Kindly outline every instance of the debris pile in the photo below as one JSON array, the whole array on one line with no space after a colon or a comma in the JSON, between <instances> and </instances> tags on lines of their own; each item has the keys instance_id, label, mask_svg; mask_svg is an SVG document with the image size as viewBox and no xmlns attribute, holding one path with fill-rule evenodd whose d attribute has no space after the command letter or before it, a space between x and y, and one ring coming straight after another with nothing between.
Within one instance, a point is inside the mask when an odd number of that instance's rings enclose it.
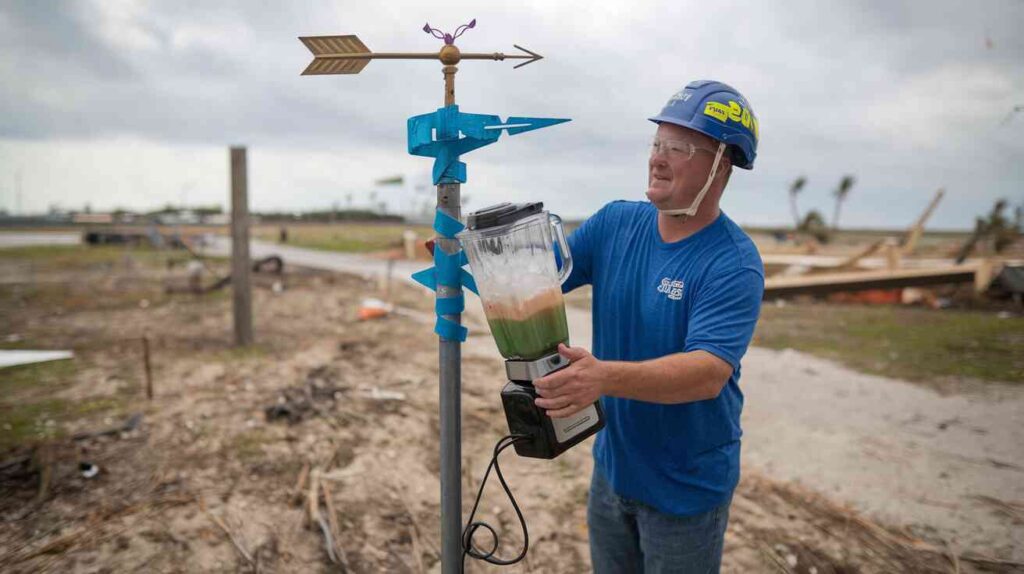
<instances>
[{"instance_id":1,"label":"debris pile","mask_svg":"<svg viewBox=\"0 0 1024 574\"><path fill-rule=\"evenodd\" d=\"M350 386L339 382L340 374L337 368L327 365L313 368L300 385L283 390L280 394L276 403L265 408L264 413L268 422L285 421L293 425L312 415L320 415L334 411L337 402L352 390Z\"/></svg>"}]
</instances>

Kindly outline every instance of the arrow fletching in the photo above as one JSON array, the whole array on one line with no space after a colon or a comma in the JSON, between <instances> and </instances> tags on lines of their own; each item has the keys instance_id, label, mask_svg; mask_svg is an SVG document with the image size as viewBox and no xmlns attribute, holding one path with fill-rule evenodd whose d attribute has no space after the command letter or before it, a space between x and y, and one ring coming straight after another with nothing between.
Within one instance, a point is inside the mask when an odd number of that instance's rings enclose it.
<instances>
[{"instance_id":1,"label":"arrow fletching","mask_svg":"<svg viewBox=\"0 0 1024 574\"><path fill-rule=\"evenodd\" d=\"M313 53L314 59L301 74L305 75L358 74L369 63L372 53L365 44L354 35L342 35L340 36L327 36L299 37L300 41ZM359 58L360 54L365 54L366 58Z\"/></svg>"}]
</instances>

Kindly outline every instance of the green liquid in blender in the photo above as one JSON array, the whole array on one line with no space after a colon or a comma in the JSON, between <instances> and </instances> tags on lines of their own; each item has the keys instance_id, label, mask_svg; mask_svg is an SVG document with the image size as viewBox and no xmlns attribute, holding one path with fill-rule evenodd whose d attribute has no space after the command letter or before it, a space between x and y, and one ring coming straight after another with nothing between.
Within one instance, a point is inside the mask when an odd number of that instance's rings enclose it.
<instances>
[{"instance_id":1,"label":"green liquid in blender","mask_svg":"<svg viewBox=\"0 0 1024 574\"><path fill-rule=\"evenodd\" d=\"M504 357L526 360L534 360L556 351L559 343L568 343L568 330L564 304L561 300L557 305L543 308L521 319L505 318L487 319L499 350Z\"/></svg>"}]
</instances>

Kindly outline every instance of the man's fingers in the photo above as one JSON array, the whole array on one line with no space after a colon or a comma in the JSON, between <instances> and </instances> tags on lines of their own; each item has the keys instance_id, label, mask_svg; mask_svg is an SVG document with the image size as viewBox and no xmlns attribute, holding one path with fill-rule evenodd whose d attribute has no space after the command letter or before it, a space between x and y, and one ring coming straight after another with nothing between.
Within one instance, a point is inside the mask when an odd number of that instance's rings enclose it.
<instances>
[{"instance_id":1,"label":"man's fingers","mask_svg":"<svg viewBox=\"0 0 1024 574\"><path fill-rule=\"evenodd\" d=\"M563 418L571 416L583 409L584 407L571 404L563 408L552 410L547 410L546 414L551 418Z\"/></svg>"},{"instance_id":2,"label":"man's fingers","mask_svg":"<svg viewBox=\"0 0 1024 574\"><path fill-rule=\"evenodd\" d=\"M540 398L535 399L535 404L541 408L546 410L557 409L562 409L569 406L571 403L571 399L567 397L563 396L562 397Z\"/></svg>"},{"instance_id":3,"label":"man's fingers","mask_svg":"<svg viewBox=\"0 0 1024 574\"><path fill-rule=\"evenodd\" d=\"M570 347L564 343L560 343L558 349L559 354L571 361L575 361L580 360L586 357L590 354L587 350L581 347Z\"/></svg>"},{"instance_id":4,"label":"man's fingers","mask_svg":"<svg viewBox=\"0 0 1024 574\"><path fill-rule=\"evenodd\" d=\"M545 398L552 398L570 394L572 385L565 381L563 382L557 382L553 385L535 386L535 389L538 395Z\"/></svg>"},{"instance_id":5,"label":"man's fingers","mask_svg":"<svg viewBox=\"0 0 1024 574\"><path fill-rule=\"evenodd\" d=\"M547 375L534 381L533 382L534 387L539 390L548 391L553 391L564 385L573 376L568 367Z\"/></svg>"}]
</instances>

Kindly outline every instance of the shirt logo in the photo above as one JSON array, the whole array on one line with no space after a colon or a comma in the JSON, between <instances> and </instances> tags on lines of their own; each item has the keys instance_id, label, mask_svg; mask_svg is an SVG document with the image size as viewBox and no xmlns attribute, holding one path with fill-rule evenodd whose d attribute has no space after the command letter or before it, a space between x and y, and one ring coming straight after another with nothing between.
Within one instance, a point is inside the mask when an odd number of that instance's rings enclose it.
<instances>
[{"instance_id":1,"label":"shirt logo","mask_svg":"<svg viewBox=\"0 0 1024 574\"><path fill-rule=\"evenodd\" d=\"M682 300L684 282L681 280L672 280L668 278L663 278L657 289L658 292L666 294L667 298L671 300Z\"/></svg>"}]
</instances>

